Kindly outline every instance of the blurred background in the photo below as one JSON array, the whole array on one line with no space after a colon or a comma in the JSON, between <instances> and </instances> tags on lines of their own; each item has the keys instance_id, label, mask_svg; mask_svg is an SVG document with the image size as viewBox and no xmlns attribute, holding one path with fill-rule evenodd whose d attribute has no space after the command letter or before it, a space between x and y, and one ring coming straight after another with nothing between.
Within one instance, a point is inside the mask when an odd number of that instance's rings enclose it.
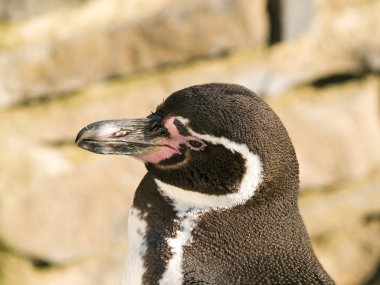
<instances>
[{"instance_id":1,"label":"blurred background","mask_svg":"<svg viewBox=\"0 0 380 285\"><path fill-rule=\"evenodd\" d=\"M301 179L300 207L317 255L326 269L339 284L380 285L380 0L66 0L0 0L0 285L107 285L118 284L126 254L127 215L133 192L145 172L143 164L129 157L103 156L83 151L72 144L77 132L88 123L104 119L145 116L170 93L188 86L208 82L229 82L241 84L257 92L271 105L284 122L294 143L300 163Z\"/></svg>"}]
</instances>

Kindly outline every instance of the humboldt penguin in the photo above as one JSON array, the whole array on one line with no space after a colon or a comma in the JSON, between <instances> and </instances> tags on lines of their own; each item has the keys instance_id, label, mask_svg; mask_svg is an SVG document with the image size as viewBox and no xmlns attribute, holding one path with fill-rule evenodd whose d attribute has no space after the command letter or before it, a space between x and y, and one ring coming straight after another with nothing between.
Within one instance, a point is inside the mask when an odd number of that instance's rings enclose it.
<instances>
[{"instance_id":1,"label":"humboldt penguin","mask_svg":"<svg viewBox=\"0 0 380 285\"><path fill-rule=\"evenodd\" d=\"M99 121L91 124L80 130L75 143L80 147L95 153L129 155L142 160L148 171L136 190L128 221L128 253L121 285L152 284L168 285L193 284L210 284L214 285L235 284L247 285L260 284L334 284L315 256L297 204L299 185L299 168L294 148L285 128L273 110L255 93L239 85L214 83L194 86L173 93L151 114L144 118Z\"/></svg>"}]
</instances>

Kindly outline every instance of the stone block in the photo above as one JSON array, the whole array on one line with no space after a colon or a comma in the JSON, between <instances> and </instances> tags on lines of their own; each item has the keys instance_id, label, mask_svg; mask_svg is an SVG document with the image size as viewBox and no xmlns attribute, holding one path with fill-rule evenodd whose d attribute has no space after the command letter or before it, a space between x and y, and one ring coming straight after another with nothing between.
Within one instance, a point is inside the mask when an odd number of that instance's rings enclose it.
<instances>
[{"instance_id":1,"label":"stone block","mask_svg":"<svg viewBox=\"0 0 380 285\"><path fill-rule=\"evenodd\" d=\"M379 79L370 77L363 80L320 89L306 88L291 91L278 100L269 101L285 124L294 143L300 166L301 187L312 188L326 186L341 181L357 179L380 166L380 150L379 146L380 138L379 102L380 94Z\"/></svg>"},{"instance_id":2,"label":"stone block","mask_svg":"<svg viewBox=\"0 0 380 285\"><path fill-rule=\"evenodd\" d=\"M241 67L241 71L235 76L246 85L264 95L276 96L287 90L303 85L333 81L342 81L342 78L359 78L369 73L378 73L380 69L380 22L377 16L380 9L380 1L321 1L314 2L314 15L307 33L295 40L286 41L274 46L267 54L265 60L250 63ZM310 1L302 1L304 5Z\"/></svg>"},{"instance_id":3,"label":"stone block","mask_svg":"<svg viewBox=\"0 0 380 285\"><path fill-rule=\"evenodd\" d=\"M106 29L84 34L73 33L72 37L60 42L45 42L32 46L25 46L18 50L11 50L0 54L0 62L3 67L0 71L0 77L2 81L0 87L0 102L4 106L43 96L54 96L54 94L76 90L94 81L101 80L117 76L123 76L139 71L157 68L158 66L176 64L188 61L195 58L214 56L230 51L253 46L265 46L267 34L267 26L264 0L255 1L237 0L211 0L205 1L197 0L195 1L175 1L149 18L142 18L137 21L110 27Z\"/></svg>"},{"instance_id":4,"label":"stone block","mask_svg":"<svg viewBox=\"0 0 380 285\"><path fill-rule=\"evenodd\" d=\"M315 14L314 4L315 0L281 0L282 32L282 40L287 41L295 39L306 34L309 30Z\"/></svg>"},{"instance_id":5,"label":"stone block","mask_svg":"<svg viewBox=\"0 0 380 285\"><path fill-rule=\"evenodd\" d=\"M0 21L13 21L22 19L38 15L38 14L61 8L62 6L79 3L87 1L88 0L68 0L64 1L54 0L36 0L38 1L30 0L15 0L7 1L9 0L0 1Z\"/></svg>"},{"instance_id":6,"label":"stone block","mask_svg":"<svg viewBox=\"0 0 380 285\"><path fill-rule=\"evenodd\" d=\"M30 262L22 257L4 252L0 252L0 260L4 263L2 269L0 277L0 283L3 285L14 285L18 284L33 285L114 285L119 283L122 273L126 250L125 246L120 245L105 250L95 255L88 256L84 259L61 265L48 266Z\"/></svg>"},{"instance_id":7,"label":"stone block","mask_svg":"<svg viewBox=\"0 0 380 285\"><path fill-rule=\"evenodd\" d=\"M343 183L324 192L302 195L300 201L300 209L314 246L317 255L327 271L331 274L337 284L347 285L356 284L367 284L366 281L376 274L377 265L380 258L380 248L378 244L380 237L380 173L377 171L353 182Z\"/></svg>"}]
</instances>

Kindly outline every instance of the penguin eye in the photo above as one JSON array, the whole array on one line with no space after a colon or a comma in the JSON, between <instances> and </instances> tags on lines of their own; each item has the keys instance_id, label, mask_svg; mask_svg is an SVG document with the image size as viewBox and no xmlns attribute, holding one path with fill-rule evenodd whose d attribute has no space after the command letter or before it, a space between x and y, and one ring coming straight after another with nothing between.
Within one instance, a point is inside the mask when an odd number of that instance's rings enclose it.
<instances>
[{"instance_id":1,"label":"penguin eye","mask_svg":"<svg viewBox=\"0 0 380 285\"><path fill-rule=\"evenodd\" d=\"M193 150L199 151L204 149L206 146L207 145L203 142L199 140L196 140L192 139L188 141L188 143L189 147Z\"/></svg>"}]
</instances>

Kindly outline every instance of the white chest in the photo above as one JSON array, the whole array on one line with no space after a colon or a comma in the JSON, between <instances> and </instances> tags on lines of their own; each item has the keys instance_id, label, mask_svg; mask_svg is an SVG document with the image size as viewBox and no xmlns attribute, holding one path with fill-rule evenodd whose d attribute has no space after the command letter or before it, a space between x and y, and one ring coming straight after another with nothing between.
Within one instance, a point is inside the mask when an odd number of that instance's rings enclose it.
<instances>
[{"instance_id":1,"label":"white chest","mask_svg":"<svg viewBox=\"0 0 380 285\"><path fill-rule=\"evenodd\" d=\"M146 245L145 240L147 225L141 213L138 209L131 207L129 214L128 221L128 251L125 265L121 285L137 285L142 284L142 278L144 273L146 269L144 265L144 261L143 258L146 252Z\"/></svg>"}]
</instances>

